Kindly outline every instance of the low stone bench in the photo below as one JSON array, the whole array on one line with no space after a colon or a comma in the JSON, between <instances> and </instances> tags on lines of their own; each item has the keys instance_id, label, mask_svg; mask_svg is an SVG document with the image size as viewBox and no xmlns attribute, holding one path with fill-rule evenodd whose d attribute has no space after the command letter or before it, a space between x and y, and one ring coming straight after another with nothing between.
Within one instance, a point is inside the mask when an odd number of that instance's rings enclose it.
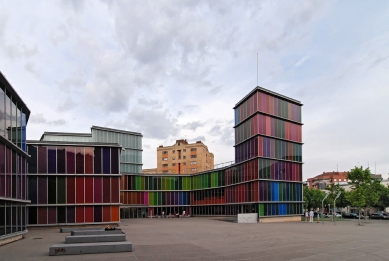
<instances>
[{"instance_id":1,"label":"low stone bench","mask_svg":"<svg viewBox=\"0 0 389 261\"><path fill-rule=\"evenodd\" d=\"M64 239L66 244L83 243L105 242L115 242L126 241L126 235L124 234L108 234L104 235L88 235L72 236L68 236Z\"/></svg>"},{"instance_id":2,"label":"low stone bench","mask_svg":"<svg viewBox=\"0 0 389 261\"><path fill-rule=\"evenodd\" d=\"M123 230L75 230L71 231L71 233L72 236L83 235L99 235L116 234L123 234L122 231Z\"/></svg>"},{"instance_id":3,"label":"low stone bench","mask_svg":"<svg viewBox=\"0 0 389 261\"><path fill-rule=\"evenodd\" d=\"M75 230L79 231L82 230L104 230L104 228L98 227L91 227L87 228L77 227L70 227L68 228L60 228L60 232L63 233L70 233L70 232Z\"/></svg>"},{"instance_id":4,"label":"low stone bench","mask_svg":"<svg viewBox=\"0 0 389 261\"><path fill-rule=\"evenodd\" d=\"M88 254L105 253L126 252L132 252L132 243L128 241L122 242L115 242L93 243L89 243L67 244L58 244L54 245L49 248L49 256L69 255Z\"/></svg>"}]
</instances>

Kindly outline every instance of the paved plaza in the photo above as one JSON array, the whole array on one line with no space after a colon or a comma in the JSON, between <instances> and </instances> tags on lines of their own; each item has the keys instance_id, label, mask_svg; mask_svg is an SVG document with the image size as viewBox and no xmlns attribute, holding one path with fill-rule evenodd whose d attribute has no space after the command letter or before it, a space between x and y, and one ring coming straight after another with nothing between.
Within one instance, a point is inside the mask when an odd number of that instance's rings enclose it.
<instances>
[{"instance_id":1,"label":"paved plaza","mask_svg":"<svg viewBox=\"0 0 389 261\"><path fill-rule=\"evenodd\" d=\"M0 247L0 260L74 260L116 260L137 260L142 261L173 260L287 260L389 260L389 221L371 220L359 227L356 220L339 221L336 225L328 221L324 224L299 222L295 223L241 224L208 218L175 218L173 219L140 219L122 220L121 228L127 232L127 239L133 243L133 252L66 256L48 256L48 248L53 244L63 243L68 233L60 233L58 228L31 229L22 240Z\"/></svg>"}]
</instances>

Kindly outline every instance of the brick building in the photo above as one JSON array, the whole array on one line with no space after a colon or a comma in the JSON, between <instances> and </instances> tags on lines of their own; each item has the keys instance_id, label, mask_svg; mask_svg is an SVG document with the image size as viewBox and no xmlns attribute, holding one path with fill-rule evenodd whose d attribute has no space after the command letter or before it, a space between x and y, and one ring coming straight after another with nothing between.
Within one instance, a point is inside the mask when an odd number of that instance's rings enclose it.
<instances>
[{"instance_id":1,"label":"brick building","mask_svg":"<svg viewBox=\"0 0 389 261\"><path fill-rule=\"evenodd\" d=\"M334 172L323 172L323 173L312 178L308 178L307 181L309 188L314 188L325 189L327 185L335 184L339 184L343 185L347 184L348 181L347 176L348 172L345 171L341 172L336 171L338 172L332 171ZM378 178L382 178L381 174L372 174L372 177Z\"/></svg>"},{"instance_id":2,"label":"brick building","mask_svg":"<svg viewBox=\"0 0 389 261\"><path fill-rule=\"evenodd\" d=\"M199 172L205 171L214 168L214 154L209 152L208 148L204 143L200 141L196 141L195 143L188 143L186 139L176 140L175 144L171 146L162 146L162 145L157 148L157 173L187 174L193 174Z\"/></svg>"}]
</instances>

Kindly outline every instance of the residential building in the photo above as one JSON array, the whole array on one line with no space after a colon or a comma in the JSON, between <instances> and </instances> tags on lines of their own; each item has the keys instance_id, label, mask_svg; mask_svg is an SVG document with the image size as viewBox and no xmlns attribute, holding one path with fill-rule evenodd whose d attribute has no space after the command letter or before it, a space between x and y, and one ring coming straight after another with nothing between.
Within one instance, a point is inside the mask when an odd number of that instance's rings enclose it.
<instances>
[{"instance_id":1,"label":"residential building","mask_svg":"<svg viewBox=\"0 0 389 261\"><path fill-rule=\"evenodd\" d=\"M307 181L309 188L318 188L322 190L326 189L327 186L334 184L347 185L348 183L347 174L349 173L346 171L341 172L337 171L332 171L334 172L323 172L323 173L312 178L308 178ZM372 177L377 178L382 178L382 174L372 174Z\"/></svg>"},{"instance_id":2,"label":"residential building","mask_svg":"<svg viewBox=\"0 0 389 261\"><path fill-rule=\"evenodd\" d=\"M208 148L204 143L200 141L196 141L195 143L188 143L186 139L182 139L180 140L176 140L175 144L171 146L162 146L162 145L157 148L157 173L184 174L194 174L200 172L206 171L214 168L214 154L209 152Z\"/></svg>"},{"instance_id":3,"label":"residential building","mask_svg":"<svg viewBox=\"0 0 389 261\"><path fill-rule=\"evenodd\" d=\"M145 174L156 174L157 172L157 168L151 168L149 169L142 169L142 173Z\"/></svg>"},{"instance_id":4,"label":"residential building","mask_svg":"<svg viewBox=\"0 0 389 261\"><path fill-rule=\"evenodd\" d=\"M167 162L162 164L176 163L174 170L182 175L175 175L172 168L169 172L169 165L165 167L158 164L157 170L160 174L146 174L140 175L132 174L125 176L125 184L122 202L128 206L128 213L121 218L128 218L145 217L144 212L149 216L185 211L189 215L203 216L212 215L235 215L239 213L257 213L261 222L274 221L299 221L303 211L302 182L302 141L301 102L258 86L235 105L235 164L221 168L205 170L194 174L181 172L181 167L186 165L177 166L179 156L188 156L188 148L183 155L183 149L188 143L184 140L177 140L175 145L168 147L158 147L158 161Z\"/></svg>"},{"instance_id":5,"label":"residential building","mask_svg":"<svg viewBox=\"0 0 389 261\"><path fill-rule=\"evenodd\" d=\"M0 73L0 245L21 239L23 234L28 232L26 225L26 205L30 202L27 197L26 188L26 169L27 161L29 157L26 151L26 129L28 120L30 115L30 111L26 105L1 72Z\"/></svg>"}]
</instances>

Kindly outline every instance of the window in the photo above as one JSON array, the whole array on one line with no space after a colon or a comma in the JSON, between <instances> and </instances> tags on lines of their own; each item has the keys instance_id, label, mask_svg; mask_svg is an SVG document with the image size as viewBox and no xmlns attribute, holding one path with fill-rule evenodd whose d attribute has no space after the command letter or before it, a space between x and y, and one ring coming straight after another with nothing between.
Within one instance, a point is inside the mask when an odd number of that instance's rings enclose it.
<instances>
[{"instance_id":1,"label":"window","mask_svg":"<svg viewBox=\"0 0 389 261\"><path fill-rule=\"evenodd\" d=\"M172 152L174 155L175 151L175 150L173 150Z\"/></svg>"},{"instance_id":2,"label":"window","mask_svg":"<svg viewBox=\"0 0 389 261\"><path fill-rule=\"evenodd\" d=\"M183 152L186 152L186 149L183 149Z\"/></svg>"},{"instance_id":3,"label":"window","mask_svg":"<svg viewBox=\"0 0 389 261\"><path fill-rule=\"evenodd\" d=\"M161 166L165 167L168 167L168 164L164 164Z\"/></svg>"},{"instance_id":4,"label":"window","mask_svg":"<svg viewBox=\"0 0 389 261\"><path fill-rule=\"evenodd\" d=\"M186 172L186 169L183 169L183 172Z\"/></svg>"},{"instance_id":5,"label":"window","mask_svg":"<svg viewBox=\"0 0 389 261\"><path fill-rule=\"evenodd\" d=\"M196 161L192 161L191 164L192 165L196 165L198 163Z\"/></svg>"},{"instance_id":6,"label":"window","mask_svg":"<svg viewBox=\"0 0 389 261\"><path fill-rule=\"evenodd\" d=\"M196 148L191 148L191 151L196 151Z\"/></svg>"},{"instance_id":7,"label":"window","mask_svg":"<svg viewBox=\"0 0 389 261\"><path fill-rule=\"evenodd\" d=\"M186 159L186 156L183 156L183 159Z\"/></svg>"},{"instance_id":8,"label":"window","mask_svg":"<svg viewBox=\"0 0 389 261\"><path fill-rule=\"evenodd\" d=\"M172 160L175 160L176 158L177 157L172 157Z\"/></svg>"},{"instance_id":9,"label":"window","mask_svg":"<svg viewBox=\"0 0 389 261\"><path fill-rule=\"evenodd\" d=\"M192 173L193 172L196 171L196 168L191 168Z\"/></svg>"},{"instance_id":10,"label":"window","mask_svg":"<svg viewBox=\"0 0 389 261\"><path fill-rule=\"evenodd\" d=\"M172 170L172 173L175 173L175 170Z\"/></svg>"},{"instance_id":11,"label":"window","mask_svg":"<svg viewBox=\"0 0 389 261\"><path fill-rule=\"evenodd\" d=\"M162 158L163 161L167 161L169 159L167 158Z\"/></svg>"},{"instance_id":12,"label":"window","mask_svg":"<svg viewBox=\"0 0 389 261\"><path fill-rule=\"evenodd\" d=\"M334 179L334 181L337 181L337 179Z\"/></svg>"},{"instance_id":13,"label":"window","mask_svg":"<svg viewBox=\"0 0 389 261\"><path fill-rule=\"evenodd\" d=\"M197 155L191 155L191 158L197 158Z\"/></svg>"},{"instance_id":14,"label":"window","mask_svg":"<svg viewBox=\"0 0 389 261\"><path fill-rule=\"evenodd\" d=\"M164 170L163 173L168 173L168 171L166 170Z\"/></svg>"},{"instance_id":15,"label":"window","mask_svg":"<svg viewBox=\"0 0 389 261\"><path fill-rule=\"evenodd\" d=\"M176 166L176 163L172 163L172 166Z\"/></svg>"},{"instance_id":16,"label":"window","mask_svg":"<svg viewBox=\"0 0 389 261\"><path fill-rule=\"evenodd\" d=\"M167 151L163 151L162 154L168 154L168 152Z\"/></svg>"},{"instance_id":17,"label":"window","mask_svg":"<svg viewBox=\"0 0 389 261\"><path fill-rule=\"evenodd\" d=\"M183 162L183 165L186 165L186 162Z\"/></svg>"}]
</instances>

